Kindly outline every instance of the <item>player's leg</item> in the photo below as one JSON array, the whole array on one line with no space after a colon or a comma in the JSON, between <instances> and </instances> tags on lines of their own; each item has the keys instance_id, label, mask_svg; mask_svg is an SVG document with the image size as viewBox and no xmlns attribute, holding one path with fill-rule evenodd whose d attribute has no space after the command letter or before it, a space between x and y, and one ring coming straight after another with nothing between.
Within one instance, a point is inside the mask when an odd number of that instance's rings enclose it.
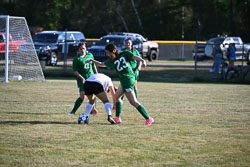
<instances>
[{"instance_id":1,"label":"player's leg","mask_svg":"<svg viewBox=\"0 0 250 167\"><path fill-rule=\"evenodd\" d=\"M134 90L136 97L137 99L138 97L138 90L137 92L138 88L137 85L139 77L139 70L137 69L134 71L135 75L135 79Z\"/></svg>"},{"instance_id":2,"label":"player's leg","mask_svg":"<svg viewBox=\"0 0 250 167\"><path fill-rule=\"evenodd\" d=\"M116 123L120 123L122 122L120 116L122 112L123 103L121 98L123 95L124 94L122 88L120 84L115 94L116 104L116 116L115 121Z\"/></svg>"},{"instance_id":3,"label":"player's leg","mask_svg":"<svg viewBox=\"0 0 250 167\"><path fill-rule=\"evenodd\" d=\"M78 108L80 107L84 100L84 91L80 91L79 93L80 97L75 101L73 109L67 114L71 115L69 114L75 114Z\"/></svg>"},{"instance_id":4,"label":"player's leg","mask_svg":"<svg viewBox=\"0 0 250 167\"><path fill-rule=\"evenodd\" d=\"M96 108L97 103L97 99L96 97L94 101L96 102L94 102L92 110L90 114L95 115L99 114L98 113L98 110Z\"/></svg>"},{"instance_id":5,"label":"player's leg","mask_svg":"<svg viewBox=\"0 0 250 167\"><path fill-rule=\"evenodd\" d=\"M69 114L75 114L78 108L80 107L84 100L84 96L85 94L84 89L84 85L81 80L77 80L77 85L79 93L79 98L75 101L73 109L67 114L71 115Z\"/></svg>"},{"instance_id":6,"label":"player's leg","mask_svg":"<svg viewBox=\"0 0 250 167\"><path fill-rule=\"evenodd\" d=\"M134 90L136 98L138 98L137 86L137 82L139 81L135 80L135 83Z\"/></svg>"},{"instance_id":7,"label":"player's leg","mask_svg":"<svg viewBox=\"0 0 250 167\"><path fill-rule=\"evenodd\" d=\"M90 113L93 107L94 101L95 101L95 97L92 93L91 95L86 95L89 101L86 105L85 110L85 115L89 116Z\"/></svg>"},{"instance_id":8,"label":"player's leg","mask_svg":"<svg viewBox=\"0 0 250 167\"><path fill-rule=\"evenodd\" d=\"M112 117L112 107L108 99L107 95L104 91L95 95L103 102L105 108L106 114L107 112L108 119L107 119L111 124L115 124L115 122Z\"/></svg>"},{"instance_id":9,"label":"player's leg","mask_svg":"<svg viewBox=\"0 0 250 167\"><path fill-rule=\"evenodd\" d=\"M155 120L151 117L149 115L144 106L137 101L135 94L133 91L129 91L131 92L125 92L125 94L131 105L133 105L146 120L146 123L144 124L148 125L152 124L154 121Z\"/></svg>"}]
</instances>

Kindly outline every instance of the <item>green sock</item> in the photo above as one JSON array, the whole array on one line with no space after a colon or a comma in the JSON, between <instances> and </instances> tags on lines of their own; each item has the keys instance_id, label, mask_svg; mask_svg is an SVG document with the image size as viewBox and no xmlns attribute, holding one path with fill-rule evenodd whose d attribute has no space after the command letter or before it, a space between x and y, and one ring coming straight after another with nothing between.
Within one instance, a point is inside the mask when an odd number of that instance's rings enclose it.
<instances>
[{"instance_id":1,"label":"green sock","mask_svg":"<svg viewBox=\"0 0 250 167\"><path fill-rule=\"evenodd\" d=\"M123 102L116 102L116 115L118 118L121 114L123 105Z\"/></svg>"},{"instance_id":2,"label":"green sock","mask_svg":"<svg viewBox=\"0 0 250 167\"><path fill-rule=\"evenodd\" d=\"M83 102L83 100L79 97L75 102L74 106L72 110L74 113L76 112L79 107L80 107Z\"/></svg>"},{"instance_id":3,"label":"green sock","mask_svg":"<svg viewBox=\"0 0 250 167\"><path fill-rule=\"evenodd\" d=\"M138 90L134 90L136 98L138 98L137 91Z\"/></svg>"},{"instance_id":4,"label":"green sock","mask_svg":"<svg viewBox=\"0 0 250 167\"><path fill-rule=\"evenodd\" d=\"M149 115L146 110L144 106L142 104L138 106L137 109L144 118L147 119L149 118Z\"/></svg>"}]
</instances>

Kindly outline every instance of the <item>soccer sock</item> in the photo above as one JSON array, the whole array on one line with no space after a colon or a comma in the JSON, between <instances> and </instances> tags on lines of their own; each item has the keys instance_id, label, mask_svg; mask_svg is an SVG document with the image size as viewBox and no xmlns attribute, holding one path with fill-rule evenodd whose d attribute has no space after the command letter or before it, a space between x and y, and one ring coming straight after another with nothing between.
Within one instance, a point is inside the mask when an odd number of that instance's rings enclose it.
<instances>
[{"instance_id":1,"label":"soccer sock","mask_svg":"<svg viewBox=\"0 0 250 167\"><path fill-rule=\"evenodd\" d=\"M147 119L149 118L149 114L147 112L145 108L141 103L137 108L137 109L144 118Z\"/></svg>"},{"instance_id":2,"label":"soccer sock","mask_svg":"<svg viewBox=\"0 0 250 167\"><path fill-rule=\"evenodd\" d=\"M124 95L120 98L123 100L124 99Z\"/></svg>"},{"instance_id":3,"label":"soccer sock","mask_svg":"<svg viewBox=\"0 0 250 167\"><path fill-rule=\"evenodd\" d=\"M89 115L93 107L93 105L89 103L87 103L85 109L85 115Z\"/></svg>"},{"instance_id":4,"label":"soccer sock","mask_svg":"<svg viewBox=\"0 0 250 167\"><path fill-rule=\"evenodd\" d=\"M136 89L134 90L136 98L138 98L137 91Z\"/></svg>"},{"instance_id":5,"label":"soccer sock","mask_svg":"<svg viewBox=\"0 0 250 167\"><path fill-rule=\"evenodd\" d=\"M121 114L123 105L123 102L116 102L116 115L118 118Z\"/></svg>"},{"instance_id":6,"label":"soccer sock","mask_svg":"<svg viewBox=\"0 0 250 167\"><path fill-rule=\"evenodd\" d=\"M110 103L108 102L107 101L104 105L106 113L108 114L106 115L112 115L112 107Z\"/></svg>"},{"instance_id":7,"label":"soccer sock","mask_svg":"<svg viewBox=\"0 0 250 167\"><path fill-rule=\"evenodd\" d=\"M83 102L83 100L79 97L75 102L74 106L72 110L74 112L74 114L79 107L80 107Z\"/></svg>"}]
</instances>

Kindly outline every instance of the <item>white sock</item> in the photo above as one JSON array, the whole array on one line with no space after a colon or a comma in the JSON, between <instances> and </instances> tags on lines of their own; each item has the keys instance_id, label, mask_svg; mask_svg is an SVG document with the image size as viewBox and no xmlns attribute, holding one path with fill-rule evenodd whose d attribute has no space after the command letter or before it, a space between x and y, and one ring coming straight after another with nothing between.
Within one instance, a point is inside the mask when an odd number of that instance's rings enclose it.
<instances>
[{"instance_id":1,"label":"white sock","mask_svg":"<svg viewBox=\"0 0 250 167\"><path fill-rule=\"evenodd\" d=\"M88 115L88 117L93 107L93 105L89 103L87 103L86 106L85 111L85 115Z\"/></svg>"},{"instance_id":2,"label":"white sock","mask_svg":"<svg viewBox=\"0 0 250 167\"><path fill-rule=\"evenodd\" d=\"M106 113L108 114L106 115L112 115L112 108L110 103L108 102L107 101L104 105Z\"/></svg>"}]
</instances>

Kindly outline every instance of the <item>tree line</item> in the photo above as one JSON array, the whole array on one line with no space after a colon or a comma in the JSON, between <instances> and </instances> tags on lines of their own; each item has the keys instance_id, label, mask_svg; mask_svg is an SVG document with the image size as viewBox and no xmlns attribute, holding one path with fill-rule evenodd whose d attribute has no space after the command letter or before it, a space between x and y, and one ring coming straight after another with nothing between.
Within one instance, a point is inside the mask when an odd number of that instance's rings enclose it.
<instances>
[{"instance_id":1,"label":"tree line","mask_svg":"<svg viewBox=\"0 0 250 167\"><path fill-rule=\"evenodd\" d=\"M25 17L29 26L40 26L47 30L77 30L83 32L87 38L98 38L110 32L118 32L123 31L139 33L150 39L161 40L207 40L212 37L220 35L236 36L240 36L244 42L250 42L250 0L161 0L24 0L0 0L0 15L20 16Z\"/></svg>"}]
</instances>

